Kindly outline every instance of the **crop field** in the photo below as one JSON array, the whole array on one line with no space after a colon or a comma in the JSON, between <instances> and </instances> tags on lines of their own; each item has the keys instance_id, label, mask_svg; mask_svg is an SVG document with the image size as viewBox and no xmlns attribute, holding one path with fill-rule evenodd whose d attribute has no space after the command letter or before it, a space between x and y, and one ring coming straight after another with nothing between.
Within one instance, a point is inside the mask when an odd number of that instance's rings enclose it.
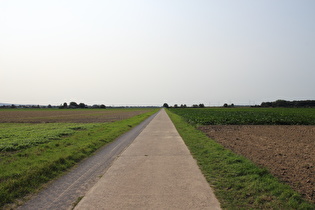
<instances>
[{"instance_id":1,"label":"crop field","mask_svg":"<svg viewBox=\"0 0 315 210\"><path fill-rule=\"evenodd\" d=\"M23 109L11 110L13 109L5 110L0 110L0 123L56 123L60 122L81 123L92 123L109 122L113 122L119 120L125 119L144 113L148 111L147 109L138 109L134 108L134 109L79 109L70 110L66 109L65 110L47 109Z\"/></svg>"},{"instance_id":2,"label":"crop field","mask_svg":"<svg viewBox=\"0 0 315 210\"><path fill-rule=\"evenodd\" d=\"M284 182L289 184L293 189L297 191L308 200L315 203L315 109L311 108L215 108L191 109L171 109L170 111L180 116L187 122L195 126L209 137L230 150L249 159L259 166L266 168L275 176Z\"/></svg>"},{"instance_id":3,"label":"crop field","mask_svg":"<svg viewBox=\"0 0 315 210\"><path fill-rule=\"evenodd\" d=\"M138 108L140 109L97 109L93 110L81 109L76 110L32 109L0 110L0 208L4 205L35 191L48 181L58 176L84 158L90 155L99 148L114 140L118 137L132 128L157 111L159 109Z\"/></svg>"},{"instance_id":4,"label":"crop field","mask_svg":"<svg viewBox=\"0 0 315 210\"><path fill-rule=\"evenodd\" d=\"M207 125L315 125L315 109L311 108L206 108L204 109L180 108L178 109L172 109L172 113L173 112L183 117L187 122L192 124Z\"/></svg>"}]
</instances>

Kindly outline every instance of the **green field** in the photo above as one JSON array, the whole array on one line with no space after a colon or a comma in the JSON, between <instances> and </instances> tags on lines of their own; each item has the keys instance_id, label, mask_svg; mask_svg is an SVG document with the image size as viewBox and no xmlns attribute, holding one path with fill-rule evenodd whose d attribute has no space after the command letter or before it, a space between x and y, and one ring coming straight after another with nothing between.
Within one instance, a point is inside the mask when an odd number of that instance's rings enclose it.
<instances>
[{"instance_id":1,"label":"green field","mask_svg":"<svg viewBox=\"0 0 315 210\"><path fill-rule=\"evenodd\" d=\"M0 116L10 116L1 120L6 120L12 115L19 116L10 118L14 120L18 118L23 120L23 122L29 119L32 123L0 123L0 207L37 190L45 183L59 176L65 171L73 166L84 158L90 156L99 148L109 143L135 126L157 111L158 109L122 109L118 110L68 110L61 111L57 110L31 110L1 111ZM41 122L46 119L49 123L33 123L35 118L41 118ZM84 121L88 118L88 123L70 123L67 121ZM51 120L58 118L58 123L51 123ZM60 122L66 121L66 123Z\"/></svg>"},{"instance_id":2,"label":"green field","mask_svg":"<svg viewBox=\"0 0 315 210\"><path fill-rule=\"evenodd\" d=\"M66 123L57 123L37 124L19 123L21 124L13 123L0 123L0 152L16 151L27 148L32 147L52 141L59 140L63 137L68 136L73 134L79 130L85 130L90 129L98 125L94 123L88 124Z\"/></svg>"},{"instance_id":3,"label":"green field","mask_svg":"<svg viewBox=\"0 0 315 210\"><path fill-rule=\"evenodd\" d=\"M315 125L315 108L198 108L178 108L176 109L171 109L172 112L177 114L184 118L187 122L191 124L208 125Z\"/></svg>"}]
</instances>

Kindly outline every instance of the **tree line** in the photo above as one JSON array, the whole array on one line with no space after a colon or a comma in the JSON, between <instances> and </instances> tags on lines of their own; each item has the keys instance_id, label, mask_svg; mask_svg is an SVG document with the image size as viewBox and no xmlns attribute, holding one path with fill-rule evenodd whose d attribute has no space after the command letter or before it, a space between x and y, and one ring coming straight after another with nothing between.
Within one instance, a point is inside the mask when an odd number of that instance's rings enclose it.
<instances>
[{"instance_id":1,"label":"tree line","mask_svg":"<svg viewBox=\"0 0 315 210\"><path fill-rule=\"evenodd\" d=\"M174 104L174 106L170 106L166 103L164 103L163 106L165 108L185 108L189 107L185 104L177 105L179 104ZM203 104L201 104L197 105L199 104L194 104L190 107L195 108L203 108L206 106Z\"/></svg>"},{"instance_id":2,"label":"tree line","mask_svg":"<svg viewBox=\"0 0 315 210\"><path fill-rule=\"evenodd\" d=\"M261 107L292 107L290 108L297 107L295 108L304 107L315 107L315 100L305 100L291 101L281 100L277 100L273 102L263 102L261 103Z\"/></svg>"},{"instance_id":3,"label":"tree line","mask_svg":"<svg viewBox=\"0 0 315 210\"><path fill-rule=\"evenodd\" d=\"M69 106L66 102L59 106L59 109L70 109L85 108L95 108L106 109L106 106L104 104L98 105L89 106L83 103L79 103L79 104L75 102L71 102L70 101Z\"/></svg>"},{"instance_id":4,"label":"tree line","mask_svg":"<svg viewBox=\"0 0 315 210\"><path fill-rule=\"evenodd\" d=\"M65 103L62 104L58 106L54 106L50 105L50 104L46 106L44 105L14 105L16 104L8 105L4 105L0 106L0 108L6 108L10 109L21 108L36 108L36 109L40 108L42 109L47 108L72 109L85 108L83 109L89 108L106 109L107 107L103 104L100 105L96 104L91 106L84 103L82 103L70 102L69 104L65 102Z\"/></svg>"}]
</instances>

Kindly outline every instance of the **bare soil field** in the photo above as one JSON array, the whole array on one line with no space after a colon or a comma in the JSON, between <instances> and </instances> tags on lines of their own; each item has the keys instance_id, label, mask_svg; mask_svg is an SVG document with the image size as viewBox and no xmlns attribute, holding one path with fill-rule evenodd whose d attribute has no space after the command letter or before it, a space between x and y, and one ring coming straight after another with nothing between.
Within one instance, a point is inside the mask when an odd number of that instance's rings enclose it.
<instances>
[{"instance_id":1,"label":"bare soil field","mask_svg":"<svg viewBox=\"0 0 315 210\"><path fill-rule=\"evenodd\" d=\"M0 123L57 123L61 122L72 123L89 123L108 122L112 122L125 119L147 112L152 110L146 109L117 109L95 110L86 110L81 109L77 110L0 110Z\"/></svg>"},{"instance_id":2,"label":"bare soil field","mask_svg":"<svg viewBox=\"0 0 315 210\"><path fill-rule=\"evenodd\" d=\"M215 140L225 147L238 154L243 155L257 164L268 169L271 173L291 186L295 190L299 192L309 200L315 204L315 126L302 126L252 125L210 125L208 126L201 126L199 129L207 134L211 138Z\"/></svg>"}]
</instances>

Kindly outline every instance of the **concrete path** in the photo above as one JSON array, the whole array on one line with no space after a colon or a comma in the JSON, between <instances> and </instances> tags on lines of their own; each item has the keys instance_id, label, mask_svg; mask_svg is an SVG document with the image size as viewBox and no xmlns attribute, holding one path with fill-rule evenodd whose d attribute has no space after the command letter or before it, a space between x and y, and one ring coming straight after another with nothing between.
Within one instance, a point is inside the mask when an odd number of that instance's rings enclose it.
<instances>
[{"instance_id":1,"label":"concrete path","mask_svg":"<svg viewBox=\"0 0 315 210\"><path fill-rule=\"evenodd\" d=\"M165 111L161 110L157 115L134 141L120 156L97 183L78 204L75 209L79 210L96 209L170 209L190 209L220 209L220 205L186 146Z\"/></svg>"}]
</instances>

